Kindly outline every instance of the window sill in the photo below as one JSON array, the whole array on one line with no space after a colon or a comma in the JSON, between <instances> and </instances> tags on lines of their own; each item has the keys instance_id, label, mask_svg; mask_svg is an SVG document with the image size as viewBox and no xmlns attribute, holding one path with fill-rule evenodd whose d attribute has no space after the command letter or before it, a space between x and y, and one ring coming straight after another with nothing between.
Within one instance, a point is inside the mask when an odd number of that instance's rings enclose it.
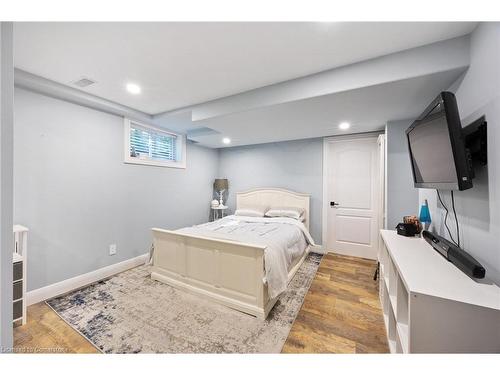
<instances>
[{"instance_id":1,"label":"window sill","mask_svg":"<svg viewBox=\"0 0 500 375\"><path fill-rule=\"evenodd\" d=\"M131 157L124 160L124 164L129 164L146 165L158 167L174 168L181 169L186 169L186 165L185 161L173 162L175 161L158 161L145 159L131 158Z\"/></svg>"}]
</instances>

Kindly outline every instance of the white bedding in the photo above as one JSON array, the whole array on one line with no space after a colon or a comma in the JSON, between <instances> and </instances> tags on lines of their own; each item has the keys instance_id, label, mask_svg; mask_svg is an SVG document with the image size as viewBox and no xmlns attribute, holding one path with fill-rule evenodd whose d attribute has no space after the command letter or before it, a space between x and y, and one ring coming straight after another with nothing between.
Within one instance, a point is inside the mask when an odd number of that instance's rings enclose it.
<instances>
[{"instance_id":1,"label":"white bedding","mask_svg":"<svg viewBox=\"0 0 500 375\"><path fill-rule=\"evenodd\" d=\"M303 223L295 219L282 217L251 217L231 215L216 221L195 226L179 229L178 232L195 235L199 235L212 238L225 239L253 244L266 246L264 257L266 278L268 285L268 293L272 299L286 290L288 273L295 261L303 255L308 244L314 245L314 241Z\"/></svg>"}]
</instances>

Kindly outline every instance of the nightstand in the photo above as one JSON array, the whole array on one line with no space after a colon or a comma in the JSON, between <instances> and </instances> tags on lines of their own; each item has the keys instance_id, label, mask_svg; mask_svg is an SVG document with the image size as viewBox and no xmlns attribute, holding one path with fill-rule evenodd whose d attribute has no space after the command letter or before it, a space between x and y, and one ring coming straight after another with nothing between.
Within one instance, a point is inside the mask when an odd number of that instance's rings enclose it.
<instances>
[{"instance_id":1,"label":"nightstand","mask_svg":"<svg viewBox=\"0 0 500 375\"><path fill-rule=\"evenodd\" d=\"M211 207L211 220L214 221L220 219L224 217L224 211L229 208L226 206L219 206L217 207Z\"/></svg>"}]
</instances>

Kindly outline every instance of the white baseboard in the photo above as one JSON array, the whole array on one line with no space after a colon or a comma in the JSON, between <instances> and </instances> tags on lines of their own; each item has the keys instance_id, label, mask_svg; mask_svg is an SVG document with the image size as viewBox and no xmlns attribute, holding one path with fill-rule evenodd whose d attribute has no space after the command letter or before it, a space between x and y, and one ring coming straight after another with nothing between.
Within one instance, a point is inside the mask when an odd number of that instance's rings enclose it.
<instances>
[{"instance_id":1,"label":"white baseboard","mask_svg":"<svg viewBox=\"0 0 500 375\"><path fill-rule=\"evenodd\" d=\"M149 254L148 253L114 264L110 265L88 273L84 274L34 290L27 292L26 300L28 306L54 297L82 287L95 282L109 277L116 274L145 263L149 259Z\"/></svg>"}]
</instances>

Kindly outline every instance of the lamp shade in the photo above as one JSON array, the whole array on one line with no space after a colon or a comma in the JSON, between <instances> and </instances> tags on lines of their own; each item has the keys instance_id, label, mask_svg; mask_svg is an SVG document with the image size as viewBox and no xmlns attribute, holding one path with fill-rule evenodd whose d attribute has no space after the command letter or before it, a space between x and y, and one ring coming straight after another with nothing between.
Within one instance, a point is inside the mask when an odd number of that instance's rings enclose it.
<instances>
[{"instance_id":1,"label":"lamp shade","mask_svg":"<svg viewBox=\"0 0 500 375\"><path fill-rule=\"evenodd\" d=\"M215 179L214 183L214 187L215 191L220 191L228 189L228 180L226 179Z\"/></svg>"}]
</instances>

